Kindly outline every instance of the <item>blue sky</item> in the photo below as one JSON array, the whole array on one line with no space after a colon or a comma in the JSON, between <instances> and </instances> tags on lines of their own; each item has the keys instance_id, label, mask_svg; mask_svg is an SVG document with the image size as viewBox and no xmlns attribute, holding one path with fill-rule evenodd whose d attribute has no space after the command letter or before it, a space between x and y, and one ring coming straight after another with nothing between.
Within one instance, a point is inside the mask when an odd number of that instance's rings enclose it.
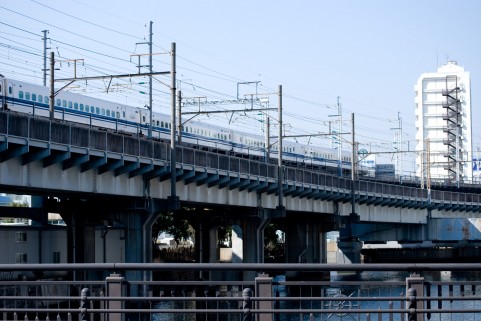
<instances>
[{"instance_id":1,"label":"blue sky","mask_svg":"<svg viewBox=\"0 0 481 321\"><path fill-rule=\"evenodd\" d=\"M118 74L136 72L137 54L147 53L148 28L149 22L153 20L154 71L170 71L170 59L165 53L175 41L177 49L177 79L181 81L179 86L187 97L205 97L211 101L236 98L238 82L259 81L257 92L268 94L271 107L277 107L276 91L280 84L283 88L284 121L287 135L325 133L337 110L337 98L340 97L343 113L343 132L350 132L350 114L354 112L356 120L356 139L362 147L377 152L392 152L398 115L402 118L404 150L415 146L414 109L414 85L421 73L434 71L448 60L455 60L471 73L473 128L473 149L481 144L479 101L481 50L477 33L481 29L479 1L410 0L396 1L367 0L313 1L181 1L72 0L68 1L40 0L18 0L0 2L2 18L0 41L0 74L41 84L42 52L41 30L49 30L50 45L60 59L84 59L84 65L78 67L77 73L87 76L103 73ZM134 105L144 106L146 96L138 95L139 87L118 83L117 90L106 99L126 101ZM154 110L169 113L168 78L159 77L155 82ZM260 133L259 119L251 115L237 115L232 118L238 129ZM79 84L78 90L93 95L101 95L103 83ZM197 119L228 126L230 114ZM403 172L413 171L413 153L403 154ZM73 65L65 62L59 67L58 76L71 77ZM395 162L393 154L378 154L379 162ZM254 86L240 85L240 95L256 92ZM316 143L328 146L330 142L318 139ZM144 55L141 65L148 63ZM240 106L222 106L227 109Z\"/></svg>"}]
</instances>

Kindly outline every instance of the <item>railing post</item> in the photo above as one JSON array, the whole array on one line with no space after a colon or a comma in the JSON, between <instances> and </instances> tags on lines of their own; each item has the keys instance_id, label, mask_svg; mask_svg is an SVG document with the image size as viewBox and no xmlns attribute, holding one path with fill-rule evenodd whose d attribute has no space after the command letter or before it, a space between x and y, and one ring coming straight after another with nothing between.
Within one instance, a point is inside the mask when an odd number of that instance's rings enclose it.
<instances>
[{"instance_id":1,"label":"railing post","mask_svg":"<svg viewBox=\"0 0 481 321\"><path fill-rule=\"evenodd\" d=\"M417 292L415 288L409 288L407 292L408 299L409 301L408 308L409 312L408 317L408 321L415 321L417 320L416 316L417 312L416 313L417 306L417 302L416 295L417 297Z\"/></svg>"},{"instance_id":2,"label":"railing post","mask_svg":"<svg viewBox=\"0 0 481 321\"><path fill-rule=\"evenodd\" d=\"M123 284L124 278L117 274L112 274L106 278L106 297L123 297L124 292L123 289ZM108 301L106 305L107 309L124 309L124 301L120 300L118 301ZM124 313L108 313L107 318L110 321L124 321Z\"/></svg>"},{"instance_id":3,"label":"railing post","mask_svg":"<svg viewBox=\"0 0 481 321\"><path fill-rule=\"evenodd\" d=\"M417 301L417 297L424 297L424 278L419 276L418 274L412 274L411 276L406 278L406 293L408 301L409 301L408 306L409 313L407 319L410 321L424 321L424 313L417 313L415 309L423 309L424 305L423 301L420 301L418 305Z\"/></svg>"},{"instance_id":4,"label":"railing post","mask_svg":"<svg viewBox=\"0 0 481 321\"><path fill-rule=\"evenodd\" d=\"M90 304L88 300L88 298L90 295L90 290L87 288L83 288L81 291L80 313L79 321L90 321L89 313L88 311L90 308Z\"/></svg>"},{"instance_id":5,"label":"railing post","mask_svg":"<svg viewBox=\"0 0 481 321\"><path fill-rule=\"evenodd\" d=\"M252 316L251 312L252 304L251 300L252 290L249 288L247 288L243 290L243 321L252 321Z\"/></svg>"},{"instance_id":6,"label":"railing post","mask_svg":"<svg viewBox=\"0 0 481 321\"><path fill-rule=\"evenodd\" d=\"M268 298L272 298L272 278L267 274L262 274L255 278L256 297ZM258 301L256 305L256 309L272 309L272 300L268 299L264 301ZM262 313L257 315L257 321L273 321L273 313Z\"/></svg>"}]
</instances>

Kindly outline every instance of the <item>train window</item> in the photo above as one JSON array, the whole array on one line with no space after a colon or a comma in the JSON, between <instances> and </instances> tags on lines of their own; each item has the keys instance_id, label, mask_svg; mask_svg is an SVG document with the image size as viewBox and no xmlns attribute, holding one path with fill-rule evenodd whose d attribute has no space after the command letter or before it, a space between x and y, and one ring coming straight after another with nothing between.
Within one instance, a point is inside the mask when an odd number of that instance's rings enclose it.
<instances>
[{"instance_id":1,"label":"train window","mask_svg":"<svg viewBox=\"0 0 481 321\"><path fill-rule=\"evenodd\" d=\"M61 100L60 99L56 99L56 104L57 106L61 106Z\"/></svg>"},{"instance_id":2,"label":"train window","mask_svg":"<svg viewBox=\"0 0 481 321\"><path fill-rule=\"evenodd\" d=\"M164 122L162 120L160 128L161 126L163 129L164 125Z\"/></svg>"},{"instance_id":3,"label":"train window","mask_svg":"<svg viewBox=\"0 0 481 321\"><path fill-rule=\"evenodd\" d=\"M123 111L123 118L125 118L125 111Z\"/></svg>"},{"instance_id":4,"label":"train window","mask_svg":"<svg viewBox=\"0 0 481 321\"><path fill-rule=\"evenodd\" d=\"M106 110L106 116L110 117L110 110Z\"/></svg>"},{"instance_id":5,"label":"train window","mask_svg":"<svg viewBox=\"0 0 481 321\"><path fill-rule=\"evenodd\" d=\"M90 112L93 113L95 113L95 107L93 106L90 107Z\"/></svg>"},{"instance_id":6,"label":"train window","mask_svg":"<svg viewBox=\"0 0 481 321\"><path fill-rule=\"evenodd\" d=\"M43 96L42 95L38 95L38 102L42 103L43 101Z\"/></svg>"},{"instance_id":7,"label":"train window","mask_svg":"<svg viewBox=\"0 0 481 321\"><path fill-rule=\"evenodd\" d=\"M100 114L100 108L99 107L95 107L95 112L96 114Z\"/></svg>"},{"instance_id":8,"label":"train window","mask_svg":"<svg viewBox=\"0 0 481 321\"><path fill-rule=\"evenodd\" d=\"M168 123L168 127L170 130L171 126L171 123Z\"/></svg>"},{"instance_id":9,"label":"train window","mask_svg":"<svg viewBox=\"0 0 481 321\"><path fill-rule=\"evenodd\" d=\"M105 110L103 107L101 110L101 113L104 117L105 115Z\"/></svg>"},{"instance_id":10,"label":"train window","mask_svg":"<svg viewBox=\"0 0 481 321\"><path fill-rule=\"evenodd\" d=\"M23 91L19 91L18 93L18 97L21 99L23 99L24 94Z\"/></svg>"},{"instance_id":11,"label":"train window","mask_svg":"<svg viewBox=\"0 0 481 321\"><path fill-rule=\"evenodd\" d=\"M13 87L9 86L9 93L11 96L12 92L12 88Z\"/></svg>"},{"instance_id":12,"label":"train window","mask_svg":"<svg viewBox=\"0 0 481 321\"><path fill-rule=\"evenodd\" d=\"M76 101L73 105L75 110L78 110L79 107L77 102Z\"/></svg>"},{"instance_id":13,"label":"train window","mask_svg":"<svg viewBox=\"0 0 481 321\"><path fill-rule=\"evenodd\" d=\"M44 101L45 103L49 102L49 97L48 96L44 96Z\"/></svg>"},{"instance_id":14,"label":"train window","mask_svg":"<svg viewBox=\"0 0 481 321\"><path fill-rule=\"evenodd\" d=\"M32 93L32 101L34 101L34 103L37 99L37 95L34 93Z\"/></svg>"},{"instance_id":15,"label":"train window","mask_svg":"<svg viewBox=\"0 0 481 321\"><path fill-rule=\"evenodd\" d=\"M79 105L79 109L82 111L84 111L84 106L81 102Z\"/></svg>"},{"instance_id":16,"label":"train window","mask_svg":"<svg viewBox=\"0 0 481 321\"><path fill-rule=\"evenodd\" d=\"M116 118L120 118L120 112L116 112Z\"/></svg>"},{"instance_id":17,"label":"train window","mask_svg":"<svg viewBox=\"0 0 481 321\"><path fill-rule=\"evenodd\" d=\"M156 124L156 126L159 127L159 121L157 119Z\"/></svg>"},{"instance_id":18,"label":"train window","mask_svg":"<svg viewBox=\"0 0 481 321\"><path fill-rule=\"evenodd\" d=\"M26 100L30 100L30 93L29 92L25 92L25 98Z\"/></svg>"},{"instance_id":19,"label":"train window","mask_svg":"<svg viewBox=\"0 0 481 321\"><path fill-rule=\"evenodd\" d=\"M143 121L145 124L146 121L145 116L142 116Z\"/></svg>"},{"instance_id":20,"label":"train window","mask_svg":"<svg viewBox=\"0 0 481 321\"><path fill-rule=\"evenodd\" d=\"M111 116L114 117L115 117L115 111L113 110L111 110Z\"/></svg>"},{"instance_id":21,"label":"train window","mask_svg":"<svg viewBox=\"0 0 481 321\"><path fill-rule=\"evenodd\" d=\"M72 102L70 101L68 101L68 108L72 109Z\"/></svg>"}]
</instances>

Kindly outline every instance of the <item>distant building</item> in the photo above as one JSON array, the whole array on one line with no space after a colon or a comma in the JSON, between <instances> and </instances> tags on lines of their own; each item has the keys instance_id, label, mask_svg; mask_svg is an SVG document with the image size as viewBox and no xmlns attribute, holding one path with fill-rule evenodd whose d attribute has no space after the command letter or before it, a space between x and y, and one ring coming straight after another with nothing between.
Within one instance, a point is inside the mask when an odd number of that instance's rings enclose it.
<instances>
[{"instance_id":1,"label":"distant building","mask_svg":"<svg viewBox=\"0 0 481 321\"><path fill-rule=\"evenodd\" d=\"M470 74L455 62L451 61L440 67L436 73L423 73L415 86L416 146L418 153L416 159L416 174L422 181L448 181L454 184L462 182L472 182L472 136L471 113L471 97Z\"/></svg>"}]
</instances>

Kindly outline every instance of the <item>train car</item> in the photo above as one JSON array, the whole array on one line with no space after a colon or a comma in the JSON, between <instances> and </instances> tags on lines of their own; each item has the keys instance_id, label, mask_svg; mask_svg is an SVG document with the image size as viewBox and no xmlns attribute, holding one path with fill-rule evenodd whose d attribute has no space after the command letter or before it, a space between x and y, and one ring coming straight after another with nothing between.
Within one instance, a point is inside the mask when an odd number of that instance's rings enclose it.
<instances>
[{"instance_id":1,"label":"train car","mask_svg":"<svg viewBox=\"0 0 481 321\"><path fill-rule=\"evenodd\" d=\"M151 128L149 128L150 118L149 109L141 108L113 102L66 91L60 91L55 97L54 102L55 118L134 135L144 135L151 129L153 138L163 140L170 141L171 125L171 120L169 115L153 112ZM266 157L266 142L263 136L240 131L236 131L210 124L192 121L182 125L182 143L191 145L196 148L258 159ZM17 112L40 116L49 117L49 88L21 81L6 78L0 75L0 87L2 108ZM282 155L285 164L296 166L300 163L307 163L313 166L336 168L351 169L351 155L343 150L341 161L338 158L336 150L319 146L301 144L284 139ZM278 155L278 145L274 140L270 150L270 158L276 159Z\"/></svg>"}]
</instances>

